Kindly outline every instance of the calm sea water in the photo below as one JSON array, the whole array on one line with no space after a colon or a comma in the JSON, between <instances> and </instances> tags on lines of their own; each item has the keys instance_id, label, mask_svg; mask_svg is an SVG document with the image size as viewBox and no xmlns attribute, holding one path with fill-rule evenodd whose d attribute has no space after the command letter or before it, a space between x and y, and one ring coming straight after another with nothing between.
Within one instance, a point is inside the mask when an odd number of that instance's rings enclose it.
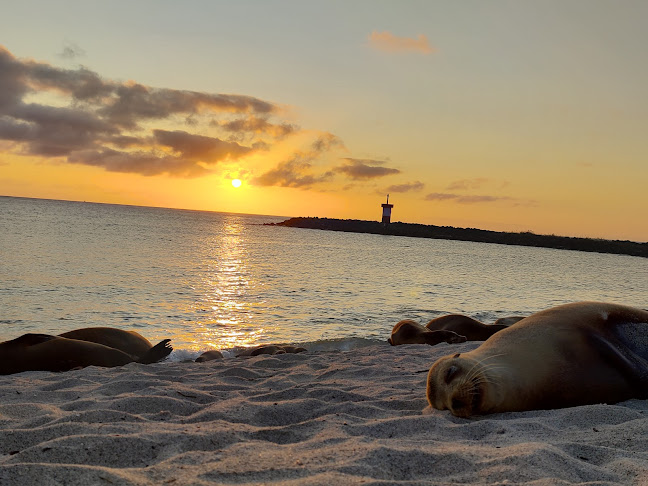
<instances>
[{"instance_id":1,"label":"calm sea water","mask_svg":"<svg viewBox=\"0 0 648 486\"><path fill-rule=\"evenodd\" d=\"M170 337L176 350L172 356L177 359L193 356L206 349L226 349L271 342L305 343L312 348L344 348L387 338L396 321L407 317L422 322L446 313L463 313L487 322L509 315L523 315L561 303L583 300L609 301L648 308L648 259L636 257L464 242L320 231L262 225L286 219L277 217L177 210L85 203L0 197L0 340L10 339L27 332L59 333L80 327L109 326L136 330L152 341Z\"/></svg>"}]
</instances>

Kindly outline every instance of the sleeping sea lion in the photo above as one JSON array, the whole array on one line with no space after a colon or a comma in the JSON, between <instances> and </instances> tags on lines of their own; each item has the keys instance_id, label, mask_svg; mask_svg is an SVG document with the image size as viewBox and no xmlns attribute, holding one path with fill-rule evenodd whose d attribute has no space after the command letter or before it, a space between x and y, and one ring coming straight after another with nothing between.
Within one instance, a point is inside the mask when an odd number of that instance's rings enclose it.
<instances>
[{"instance_id":1,"label":"sleeping sea lion","mask_svg":"<svg viewBox=\"0 0 648 486\"><path fill-rule=\"evenodd\" d=\"M94 366L111 367L120 366L132 362L147 364L156 362L167 356L172 350L168 339L162 341L141 354L131 354L117 348L95 342L58 336L42 334L26 334L18 338L0 343L0 374L4 375L28 371L67 371L72 369L94 365Z\"/></svg>"},{"instance_id":2,"label":"sleeping sea lion","mask_svg":"<svg viewBox=\"0 0 648 486\"><path fill-rule=\"evenodd\" d=\"M597 403L614 403L628 399L648 397L648 312L627 306L592 302L582 302L563 305L536 313L497 333L471 352L441 358L432 365L427 378L427 399L432 407L440 410L447 409L459 417L500 412L558 408Z\"/></svg>"},{"instance_id":3,"label":"sleeping sea lion","mask_svg":"<svg viewBox=\"0 0 648 486\"><path fill-rule=\"evenodd\" d=\"M407 319L399 322L395 325L388 341L392 346L404 344L424 344L435 345L441 342L454 343L466 342L466 337L450 330L431 330L411 320Z\"/></svg>"},{"instance_id":4,"label":"sleeping sea lion","mask_svg":"<svg viewBox=\"0 0 648 486\"><path fill-rule=\"evenodd\" d=\"M495 333L508 327L508 326L501 323L488 325L467 316L456 314L450 314L433 319L426 324L426 328L436 331L445 330L452 331L458 334L465 336L468 341L484 341Z\"/></svg>"},{"instance_id":5,"label":"sleeping sea lion","mask_svg":"<svg viewBox=\"0 0 648 486\"><path fill-rule=\"evenodd\" d=\"M138 359L148 353L153 346L148 340L138 333L134 331L129 331L115 328L103 327L89 327L66 332L58 335L61 337L96 343L122 351L127 354L137 357Z\"/></svg>"}]
</instances>

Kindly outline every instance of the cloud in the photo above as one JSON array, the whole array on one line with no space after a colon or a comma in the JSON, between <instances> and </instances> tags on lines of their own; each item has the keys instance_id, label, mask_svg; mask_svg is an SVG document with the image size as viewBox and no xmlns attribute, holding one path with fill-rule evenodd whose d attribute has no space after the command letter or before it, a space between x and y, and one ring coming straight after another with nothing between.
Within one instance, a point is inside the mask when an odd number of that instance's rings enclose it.
<instances>
[{"instance_id":1,"label":"cloud","mask_svg":"<svg viewBox=\"0 0 648 486\"><path fill-rule=\"evenodd\" d=\"M512 198L504 196L476 195L463 195L451 193L431 193L425 196L425 200L432 201L454 201L458 203L464 204L487 203L499 201L503 201L512 200Z\"/></svg>"},{"instance_id":2,"label":"cloud","mask_svg":"<svg viewBox=\"0 0 648 486\"><path fill-rule=\"evenodd\" d=\"M402 52L418 52L426 55L435 52L435 49L430 46L427 37L420 33L417 38L398 37L387 31L381 32L374 31L368 36L369 46L380 51L393 53Z\"/></svg>"},{"instance_id":3,"label":"cloud","mask_svg":"<svg viewBox=\"0 0 648 486\"><path fill-rule=\"evenodd\" d=\"M152 176L165 174L178 177L197 177L207 175L212 172L193 162L179 157L157 155L150 152L126 152L109 149L101 149L99 150L87 150L75 152L67 158L69 162L99 167L112 172L137 173L146 176Z\"/></svg>"},{"instance_id":4,"label":"cloud","mask_svg":"<svg viewBox=\"0 0 648 486\"><path fill-rule=\"evenodd\" d=\"M319 135L315 141L311 143L307 150L299 151L295 151L291 158L285 161L281 162L274 168L251 180L252 184L263 186L275 186L299 188L309 188L316 184L328 181L333 177L334 173L330 171L318 174L313 173L314 162L323 154L337 148L344 148L342 141L336 136L330 133L324 133Z\"/></svg>"},{"instance_id":5,"label":"cloud","mask_svg":"<svg viewBox=\"0 0 648 486\"><path fill-rule=\"evenodd\" d=\"M423 189L425 185L419 181L414 182L388 186L385 191L389 193L402 193L418 191Z\"/></svg>"},{"instance_id":6,"label":"cloud","mask_svg":"<svg viewBox=\"0 0 648 486\"><path fill-rule=\"evenodd\" d=\"M450 191L463 190L470 190L477 189L481 187L490 181L486 178L474 178L472 179L464 179L452 182L445 188Z\"/></svg>"},{"instance_id":7,"label":"cloud","mask_svg":"<svg viewBox=\"0 0 648 486\"><path fill-rule=\"evenodd\" d=\"M244 155L250 152L251 148L242 146L234 142L227 142L213 137L191 134L182 130L170 131L157 129L153 130L154 136L158 144L171 148L181 156L188 159L209 162L214 162L229 158L236 158Z\"/></svg>"},{"instance_id":8,"label":"cloud","mask_svg":"<svg viewBox=\"0 0 648 486\"><path fill-rule=\"evenodd\" d=\"M268 133L275 137L280 138L295 132L298 128L293 125L287 123L275 124L271 123L265 118L254 116L222 122L221 126L225 131L238 133L242 132L261 133Z\"/></svg>"},{"instance_id":9,"label":"cloud","mask_svg":"<svg viewBox=\"0 0 648 486\"><path fill-rule=\"evenodd\" d=\"M198 177L212 172L212 165L224 160L241 158L258 150L268 150L276 141L301 130L281 119L282 110L275 104L248 95L210 93L151 87L131 81L123 82L105 79L87 68L65 69L41 62L17 58L0 45L0 142L9 143L13 152L56 158L71 163L92 165L111 171L128 172L150 176L161 174L182 177ZM313 152L342 143L335 135L326 134L313 141ZM64 52L68 56L81 54L71 43ZM190 131L167 129L179 123L191 127ZM236 143L237 138L248 143Z\"/></svg>"},{"instance_id":10,"label":"cloud","mask_svg":"<svg viewBox=\"0 0 648 486\"><path fill-rule=\"evenodd\" d=\"M81 57L85 55L85 51L73 42L66 41L62 50L59 54L59 58L60 57L67 59L74 59L78 57Z\"/></svg>"},{"instance_id":11,"label":"cloud","mask_svg":"<svg viewBox=\"0 0 648 486\"><path fill-rule=\"evenodd\" d=\"M299 188L309 188L315 184L330 179L330 174L327 173L317 176L310 173L312 165L308 160L299 155L292 159L281 163L274 168L266 172L260 176L252 180L252 184L263 186L275 186Z\"/></svg>"},{"instance_id":12,"label":"cloud","mask_svg":"<svg viewBox=\"0 0 648 486\"><path fill-rule=\"evenodd\" d=\"M368 159L363 159L345 158L346 164L341 166L335 167L333 170L344 174L355 180L372 179L400 173L400 170L392 168L380 167L385 162Z\"/></svg>"},{"instance_id":13,"label":"cloud","mask_svg":"<svg viewBox=\"0 0 648 486\"><path fill-rule=\"evenodd\" d=\"M332 133L304 130L286 121L283 109L275 104L249 95L211 93L153 87L133 81L124 82L105 78L87 68L66 69L34 60L18 58L0 45L0 143L10 153L35 155L45 158L56 158L57 162L88 165L110 171L138 174L146 176L199 177L213 173L222 162L240 161L257 152L266 151L269 157L298 141L302 146L280 160L275 167L250 180L257 185L307 188L342 175L354 181L370 180L401 172L384 166L382 161L346 158L344 164L331 168L330 160L339 161L339 154L331 155L333 151L347 151L342 140ZM79 50L69 45L65 56L79 55Z\"/></svg>"}]
</instances>

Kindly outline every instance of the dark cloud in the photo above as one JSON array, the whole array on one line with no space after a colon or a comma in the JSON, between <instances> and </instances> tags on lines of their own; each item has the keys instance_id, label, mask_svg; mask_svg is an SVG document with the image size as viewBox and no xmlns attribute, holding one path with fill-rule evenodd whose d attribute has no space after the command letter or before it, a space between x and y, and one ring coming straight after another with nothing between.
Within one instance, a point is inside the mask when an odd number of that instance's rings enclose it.
<instances>
[{"instance_id":1,"label":"dark cloud","mask_svg":"<svg viewBox=\"0 0 648 486\"><path fill-rule=\"evenodd\" d=\"M26 84L25 74L26 68L12 56L10 52L0 46L0 115L4 114L2 110L7 107L18 103L29 90Z\"/></svg>"},{"instance_id":2,"label":"dark cloud","mask_svg":"<svg viewBox=\"0 0 648 486\"><path fill-rule=\"evenodd\" d=\"M379 161L367 159L359 159L345 158L346 164L338 167L334 168L334 172L339 172L344 174L355 180L360 180L373 179L400 173L400 170L391 168L376 166L384 163L383 161Z\"/></svg>"},{"instance_id":3,"label":"dark cloud","mask_svg":"<svg viewBox=\"0 0 648 486\"><path fill-rule=\"evenodd\" d=\"M177 131L155 130L153 132L156 140L160 145L168 147L179 153L182 157L190 159L214 162L228 158L234 158L242 156L250 152L252 149L240 145L234 142L227 142L213 137L191 134L187 132L178 130Z\"/></svg>"},{"instance_id":4,"label":"dark cloud","mask_svg":"<svg viewBox=\"0 0 648 486\"><path fill-rule=\"evenodd\" d=\"M153 153L141 152L125 152L108 149L90 150L76 152L68 157L68 162L100 167L111 172L136 173L147 176L152 176L164 174L179 177L196 177L207 175L211 172L195 162L178 157L162 156Z\"/></svg>"},{"instance_id":5,"label":"dark cloud","mask_svg":"<svg viewBox=\"0 0 648 486\"><path fill-rule=\"evenodd\" d=\"M449 193L430 193L425 198L425 200L432 201L453 201L464 204L487 203L498 201L512 200L510 197L501 196L479 195L464 195Z\"/></svg>"},{"instance_id":6,"label":"dark cloud","mask_svg":"<svg viewBox=\"0 0 648 486\"><path fill-rule=\"evenodd\" d=\"M227 131L239 133L242 132L263 133L267 133L279 138L295 132L298 128L287 123L277 124L270 123L267 119L254 116L238 119L222 123L221 127Z\"/></svg>"},{"instance_id":7,"label":"dark cloud","mask_svg":"<svg viewBox=\"0 0 648 486\"><path fill-rule=\"evenodd\" d=\"M203 113L208 111L224 113L271 113L277 110L275 106L269 103L249 96L237 95L210 94L197 92L154 88L135 83L117 85L101 109L100 113L119 125L130 128L136 127L139 121L154 119L164 119L176 114L191 115Z\"/></svg>"},{"instance_id":8,"label":"dark cloud","mask_svg":"<svg viewBox=\"0 0 648 486\"><path fill-rule=\"evenodd\" d=\"M317 176L310 173L312 165L308 160L304 160L300 155L290 160L283 162L273 169L252 180L254 184L262 186L275 186L299 188L309 188L315 184L328 180L331 177L329 173Z\"/></svg>"},{"instance_id":9,"label":"dark cloud","mask_svg":"<svg viewBox=\"0 0 648 486\"><path fill-rule=\"evenodd\" d=\"M330 150L335 147L344 148L344 144L340 138L330 133L326 133L319 136L312 144L312 150L317 153L321 153L326 152Z\"/></svg>"},{"instance_id":10,"label":"dark cloud","mask_svg":"<svg viewBox=\"0 0 648 486\"><path fill-rule=\"evenodd\" d=\"M74 59L85 55L85 51L74 43L70 42L66 42L59 56L66 59Z\"/></svg>"},{"instance_id":11,"label":"dark cloud","mask_svg":"<svg viewBox=\"0 0 648 486\"><path fill-rule=\"evenodd\" d=\"M414 181L416 182L407 183L396 185L392 185L386 188L385 192L392 193L401 193L417 191L424 189L425 184L419 181Z\"/></svg>"},{"instance_id":12,"label":"dark cloud","mask_svg":"<svg viewBox=\"0 0 648 486\"><path fill-rule=\"evenodd\" d=\"M231 94L217 94L149 87L135 82L124 83L105 79L85 68L63 69L44 63L16 58L0 45L0 142L11 143L14 151L48 157L58 157L71 162L102 167L109 171L129 172L147 175L168 174L173 176L194 177L211 172L205 165L228 159L236 159L257 150L271 147L273 141L299 130L291 125L271 120L280 113L274 104L250 96ZM187 126L198 127L200 121L230 134L260 133L251 147L216 137L195 134L180 130L170 131L150 126L156 121L164 122L164 126L178 122L178 118L191 121ZM52 93L58 96L57 105L38 103L43 97L30 97L26 103L26 96ZM81 54L73 45L69 45L68 56ZM232 114L241 115L239 122L231 121ZM68 103L62 107L60 101Z\"/></svg>"},{"instance_id":13,"label":"dark cloud","mask_svg":"<svg viewBox=\"0 0 648 486\"><path fill-rule=\"evenodd\" d=\"M253 179L251 183L262 186L276 186L302 188L309 188L315 184L325 182L331 179L335 175L333 171L329 171L319 174L313 174L313 164L318 158L327 152L335 148L344 147L342 141L335 135L328 133L324 133L319 136L310 146L308 150L302 151L296 151L290 159L279 164L274 168Z\"/></svg>"},{"instance_id":14,"label":"dark cloud","mask_svg":"<svg viewBox=\"0 0 648 486\"><path fill-rule=\"evenodd\" d=\"M132 81L124 82L107 79L86 68L65 69L41 62L17 58L0 45L0 142L14 152L56 158L60 161L99 167L109 171L133 173L149 176L163 174L179 177L196 177L212 173L214 164L228 160L235 160L261 150L270 151L280 139L292 136L301 141L303 150L296 151L276 166L253 180L255 184L291 187L309 187L342 174L353 180L368 180L400 173L398 169L383 167L384 162L367 159L344 159L344 164L333 169L317 167L330 151L345 149L343 142L333 134L320 132L316 137L282 120L282 111L277 105L251 96L200 92L151 87ZM70 43L62 53L69 58L79 56L81 51ZM179 125L187 130L172 129Z\"/></svg>"},{"instance_id":15,"label":"dark cloud","mask_svg":"<svg viewBox=\"0 0 648 486\"><path fill-rule=\"evenodd\" d=\"M31 104L18 104L5 111L7 114L0 117L0 139L8 140L16 142L27 142L26 151L31 154L45 156L64 156L69 154L73 151L93 146L96 141L107 135L115 134L116 130L110 125L90 113L72 109Z\"/></svg>"}]
</instances>

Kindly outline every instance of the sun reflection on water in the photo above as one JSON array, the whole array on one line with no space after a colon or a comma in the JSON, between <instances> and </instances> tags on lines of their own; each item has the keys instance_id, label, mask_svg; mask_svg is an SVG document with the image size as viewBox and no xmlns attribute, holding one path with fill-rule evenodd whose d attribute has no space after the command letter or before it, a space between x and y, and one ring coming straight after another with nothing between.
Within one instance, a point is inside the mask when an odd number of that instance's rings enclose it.
<instances>
[{"instance_id":1,"label":"sun reflection on water","mask_svg":"<svg viewBox=\"0 0 648 486\"><path fill-rule=\"evenodd\" d=\"M208 348L225 349L256 344L265 334L265 327L259 324L260 319L255 319L255 303L251 302L250 294L255 284L250 264L250 257L246 239L243 234L245 230L244 223L233 215L226 220L221 228L213 235L206 250L210 253L205 259L207 264L201 284L199 300L195 303L196 310L206 317L197 322L195 331L197 335L192 339L195 350Z\"/></svg>"}]
</instances>

